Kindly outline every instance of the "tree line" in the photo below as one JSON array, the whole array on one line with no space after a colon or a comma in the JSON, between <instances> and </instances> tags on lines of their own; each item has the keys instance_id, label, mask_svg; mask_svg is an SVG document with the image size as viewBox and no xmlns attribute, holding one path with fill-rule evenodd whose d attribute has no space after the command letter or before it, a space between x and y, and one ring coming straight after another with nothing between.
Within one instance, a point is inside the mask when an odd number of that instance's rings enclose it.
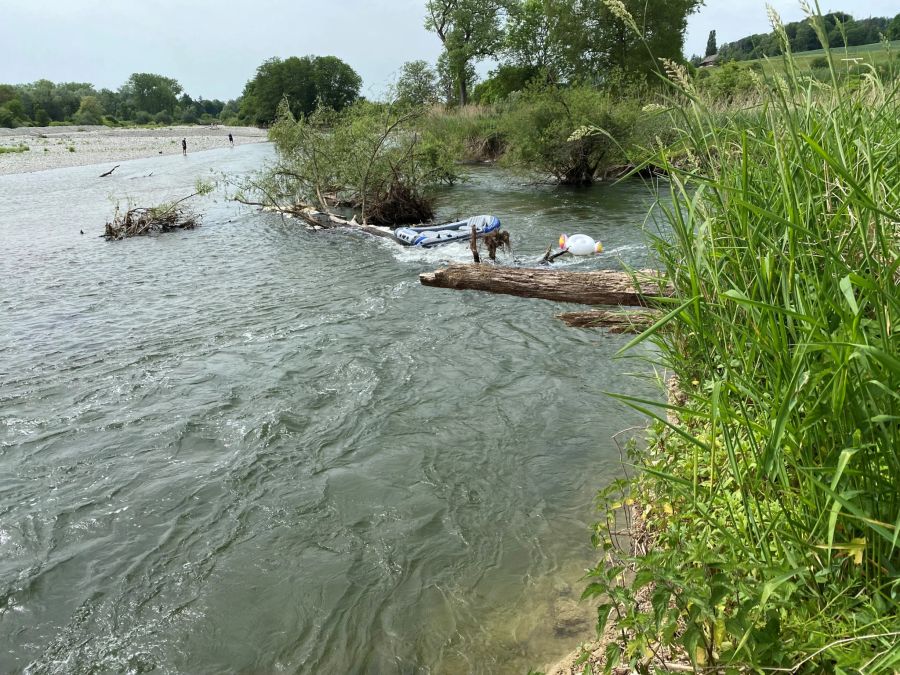
<instances>
[{"instance_id":1,"label":"tree line","mask_svg":"<svg viewBox=\"0 0 900 675\"><path fill-rule=\"evenodd\" d=\"M70 123L84 125L114 125L124 122L141 124L210 123L225 118L236 118L238 111L236 101L223 102L217 99L193 98L185 92L177 80L153 73L134 73L115 91L106 88L96 89L92 84L75 82L55 83L45 79L26 84L0 84L0 127L47 126L53 123Z\"/></svg>"},{"instance_id":2,"label":"tree line","mask_svg":"<svg viewBox=\"0 0 900 675\"><path fill-rule=\"evenodd\" d=\"M420 60L403 63L391 97L412 105L496 103L529 86L591 86L612 93L650 81L664 59L683 63L684 35L688 16L700 6L702 0L424 0L424 25L442 44L443 50L435 65ZM266 126L276 121L276 110L283 98L296 118L309 115L321 105L339 112L360 98L362 79L351 66L334 56L273 57L261 64L238 98L227 102L189 97L177 80L152 73L134 73L118 90L98 89L88 83L55 83L45 80L19 85L0 85L0 126L8 127L62 123L87 124L150 123L224 123ZM850 14L835 12L823 16L828 43L853 45L873 43L883 35L900 40L900 17L855 20ZM740 60L777 55L780 46L774 33L749 36L719 47L720 60ZM784 25L793 51L816 49L822 45L808 21ZM476 64L490 57L498 66L479 84ZM707 54L716 48L712 33Z\"/></svg>"},{"instance_id":3,"label":"tree line","mask_svg":"<svg viewBox=\"0 0 900 675\"><path fill-rule=\"evenodd\" d=\"M883 36L890 40L900 40L900 13L891 19L887 17L873 17L862 19L854 19L852 15L841 12L833 12L822 16L828 44L832 47L847 46L857 46L877 43ZM779 55L781 48L779 39L774 32L755 34L721 45L718 51L720 60L749 60ZM792 51L796 53L821 49L823 45L809 21L799 21L785 24L784 28Z\"/></svg>"},{"instance_id":4,"label":"tree line","mask_svg":"<svg viewBox=\"0 0 900 675\"><path fill-rule=\"evenodd\" d=\"M275 120L277 106L283 98L289 100L292 113L298 116L308 115L320 105L339 111L360 97L362 79L350 66L334 56L303 56L284 59L272 58L261 64L239 98L225 102L217 99L191 98L176 79L150 73L134 73L118 90L96 89L92 84L75 82L55 83L45 79L27 84L0 84L0 127L45 126L55 123L114 126L121 123L155 124L208 124L216 122L266 126Z\"/></svg>"}]
</instances>

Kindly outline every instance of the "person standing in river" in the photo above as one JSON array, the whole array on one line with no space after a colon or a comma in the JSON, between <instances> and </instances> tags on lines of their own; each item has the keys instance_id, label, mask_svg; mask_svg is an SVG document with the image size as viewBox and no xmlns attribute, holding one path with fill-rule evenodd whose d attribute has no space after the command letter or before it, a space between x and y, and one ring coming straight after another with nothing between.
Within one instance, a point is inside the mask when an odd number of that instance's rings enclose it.
<instances>
[{"instance_id":1,"label":"person standing in river","mask_svg":"<svg viewBox=\"0 0 900 675\"><path fill-rule=\"evenodd\" d=\"M187 152L187 147L186 138L182 138L182 147L183 155L186 156Z\"/></svg>"},{"instance_id":2,"label":"person standing in river","mask_svg":"<svg viewBox=\"0 0 900 675\"><path fill-rule=\"evenodd\" d=\"M234 147L234 141L232 133L229 133L228 135L228 139L231 147Z\"/></svg>"}]
</instances>

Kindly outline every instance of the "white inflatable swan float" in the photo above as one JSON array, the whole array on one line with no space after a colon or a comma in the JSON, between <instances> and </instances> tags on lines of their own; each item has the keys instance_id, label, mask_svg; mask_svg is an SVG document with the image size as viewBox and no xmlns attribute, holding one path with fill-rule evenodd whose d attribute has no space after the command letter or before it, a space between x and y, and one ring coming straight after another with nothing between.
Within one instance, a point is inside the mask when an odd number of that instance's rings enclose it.
<instances>
[{"instance_id":1,"label":"white inflatable swan float","mask_svg":"<svg viewBox=\"0 0 900 675\"><path fill-rule=\"evenodd\" d=\"M578 256L587 256L599 254L603 252L603 248L601 243L584 234L576 234L569 236L564 234L560 236L559 243L560 249L567 250L570 254Z\"/></svg>"}]
</instances>

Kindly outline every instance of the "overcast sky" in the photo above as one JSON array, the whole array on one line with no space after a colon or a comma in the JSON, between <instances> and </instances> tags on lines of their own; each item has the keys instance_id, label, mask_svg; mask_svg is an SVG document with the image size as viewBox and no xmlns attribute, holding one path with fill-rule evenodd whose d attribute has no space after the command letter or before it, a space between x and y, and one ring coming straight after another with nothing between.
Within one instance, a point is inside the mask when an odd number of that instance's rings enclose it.
<instances>
[{"instance_id":1,"label":"overcast sky","mask_svg":"<svg viewBox=\"0 0 900 675\"><path fill-rule=\"evenodd\" d=\"M364 78L364 96L377 97L395 77L401 63L419 58L434 62L441 51L438 39L423 28L424 0L134 0L0 0L0 83L22 83L44 78L56 81L88 81L101 88L117 88L134 72L152 72L176 78L191 96L226 100L238 96L261 62L270 57L312 54L337 56L351 65ZM709 0L689 21L685 55L703 54L709 30L716 29L719 44L750 34L769 31L764 0ZM822 10L841 9L857 16L892 16L900 12L900 0L825 0ZM773 4L786 22L803 17L796 0L773 0Z\"/></svg>"}]
</instances>

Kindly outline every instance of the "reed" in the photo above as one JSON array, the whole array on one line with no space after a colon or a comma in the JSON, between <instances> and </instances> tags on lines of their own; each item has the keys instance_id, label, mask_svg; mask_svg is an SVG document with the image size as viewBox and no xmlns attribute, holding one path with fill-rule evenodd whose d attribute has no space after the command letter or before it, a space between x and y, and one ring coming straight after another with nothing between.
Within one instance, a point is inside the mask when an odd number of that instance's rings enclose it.
<instances>
[{"instance_id":1,"label":"reed","mask_svg":"<svg viewBox=\"0 0 900 675\"><path fill-rule=\"evenodd\" d=\"M661 364L676 374L686 397L673 421L649 401L629 401L659 420L650 450L636 456L643 468L640 495L654 507L651 518L657 542L653 553L628 560L638 573L634 584L621 584L621 569L598 565L586 595L607 594L600 622L614 609L623 628L624 643L611 648L612 656L638 663L654 656L646 632L696 665L797 672L896 672L900 665L900 241L900 113L897 80L883 79L874 67L851 88L841 76L837 59L826 51L831 77L822 83L797 68L785 41L784 71L760 80L759 99L746 109L723 112L672 70L673 114L680 140L655 151L650 161L667 169L671 199L658 204L667 226L653 240L675 292L662 319L629 344L655 342ZM635 599L641 587L653 587L652 610L641 612ZM598 526L597 541L606 552L615 550L606 526ZM811 12L810 21L820 31L820 18Z\"/></svg>"}]
</instances>

